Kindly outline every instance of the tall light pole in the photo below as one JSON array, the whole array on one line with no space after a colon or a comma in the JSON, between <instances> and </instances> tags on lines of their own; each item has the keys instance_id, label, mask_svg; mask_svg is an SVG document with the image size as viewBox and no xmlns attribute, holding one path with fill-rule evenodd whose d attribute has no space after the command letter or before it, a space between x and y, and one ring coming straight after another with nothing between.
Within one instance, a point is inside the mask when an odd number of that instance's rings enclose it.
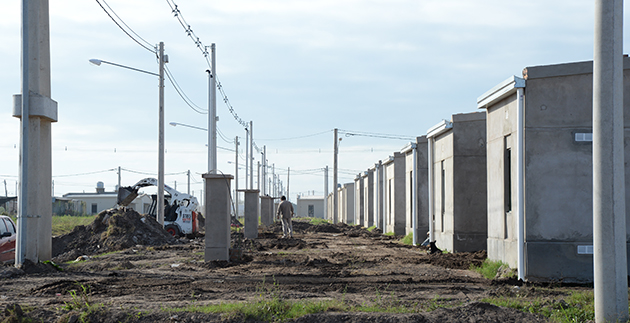
<instances>
[{"instance_id":1,"label":"tall light pole","mask_svg":"<svg viewBox=\"0 0 630 323\"><path fill-rule=\"evenodd\" d=\"M235 211L235 217L238 217L239 198L238 193L239 195L238 188L238 169L239 165L238 160L238 149L239 145L238 136L236 136L235 139L235 204L236 202Z\"/></svg>"},{"instance_id":2,"label":"tall light pole","mask_svg":"<svg viewBox=\"0 0 630 323\"><path fill-rule=\"evenodd\" d=\"M208 173L213 174L217 173L217 148L216 114L216 66L215 47L215 43L211 43L211 70L208 70L208 85L209 89L208 116Z\"/></svg>"},{"instance_id":3,"label":"tall light pole","mask_svg":"<svg viewBox=\"0 0 630 323\"><path fill-rule=\"evenodd\" d=\"M626 232L626 219L624 169L624 109L623 26L623 0L595 0L594 60L593 65L593 225L594 305L596 322L626 322L628 318L628 306Z\"/></svg>"},{"instance_id":4,"label":"tall light pole","mask_svg":"<svg viewBox=\"0 0 630 323\"><path fill-rule=\"evenodd\" d=\"M245 157L245 189L248 189L249 167L250 157L249 159L250 154L249 147L249 129L246 128L245 147L246 154Z\"/></svg>"},{"instance_id":5,"label":"tall light pole","mask_svg":"<svg viewBox=\"0 0 630 323\"><path fill-rule=\"evenodd\" d=\"M160 41L159 46L159 139L158 148L159 152L158 165L158 186L157 190L158 200L157 220L163 227L164 223L164 150L164 78L164 64L166 61L164 54L164 43Z\"/></svg>"},{"instance_id":6,"label":"tall light pole","mask_svg":"<svg viewBox=\"0 0 630 323\"><path fill-rule=\"evenodd\" d=\"M249 130L250 140L249 142L250 146L250 156L251 160L249 166L250 164L250 189L253 189L253 164L254 160L253 149L253 121L250 121L250 126Z\"/></svg>"},{"instance_id":7,"label":"tall light pole","mask_svg":"<svg viewBox=\"0 0 630 323\"><path fill-rule=\"evenodd\" d=\"M19 176L20 190L18 194L18 200L19 204L17 222L17 237L15 253L15 266L22 266L26 259L28 236L27 224L28 210L28 176L29 154L28 155L29 142L30 122L29 99L21 99L21 113L20 142L20 172ZM30 93L29 80L29 64L27 62L31 61L29 54L29 15L28 0L22 0L22 60L22 98L28 97Z\"/></svg>"},{"instance_id":8,"label":"tall light pole","mask_svg":"<svg viewBox=\"0 0 630 323\"><path fill-rule=\"evenodd\" d=\"M334 151L333 174L333 180L334 184L333 191L333 222L335 225L338 221L338 188L337 190L338 184L338 130L336 127L334 130Z\"/></svg>"},{"instance_id":9,"label":"tall light pole","mask_svg":"<svg viewBox=\"0 0 630 323\"><path fill-rule=\"evenodd\" d=\"M164 146L164 64L168 62L168 57L164 53L164 43L160 41L158 50L159 56L159 74L119 64L97 59L89 59L90 63L99 66L103 63L156 76L159 76L159 111L158 142L158 178L157 197L158 201L157 212L157 220L162 226L164 223Z\"/></svg>"}]
</instances>

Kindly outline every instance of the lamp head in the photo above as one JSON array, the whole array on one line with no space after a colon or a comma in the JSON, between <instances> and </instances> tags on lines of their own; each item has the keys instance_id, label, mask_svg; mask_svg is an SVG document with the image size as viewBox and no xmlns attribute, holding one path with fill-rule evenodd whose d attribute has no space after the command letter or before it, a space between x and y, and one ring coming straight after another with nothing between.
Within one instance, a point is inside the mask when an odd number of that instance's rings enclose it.
<instances>
[{"instance_id":1,"label":"lamp head","mask_svg":"<svg viewBox=\"0 0 630 323\"><path fill-rule=\"evenodd\" d=\"M172 126L177 126L177 123L175 122L170 122L169 124Z\"/></svg>"},{"instance_id":2,"label":"lamp head","mask_svg":"<svg viewBox=\"0 0 630 323\"><path fill-rule=\"evenodd\" d=\"M103 60L95 59L89 59L89 62L94 65L99 66L101 65L102 61Z\"/></svg>"}]
</instances>

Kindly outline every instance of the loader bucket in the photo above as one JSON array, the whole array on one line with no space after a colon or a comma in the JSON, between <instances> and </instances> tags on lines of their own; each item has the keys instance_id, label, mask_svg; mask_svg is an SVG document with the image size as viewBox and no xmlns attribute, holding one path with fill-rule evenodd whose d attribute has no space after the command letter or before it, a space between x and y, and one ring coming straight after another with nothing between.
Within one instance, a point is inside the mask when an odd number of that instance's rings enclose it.
<instances>
[{"instance_id":1,"label":"loader bucket","mask_svg":"<svg viewBox=\"0 0 630 323\"><path fill-rule=\"evenodd\" d=\"M117 204L121 206L127 206L138 196L138 192L137 189L133 189L132 187L120 187L118 190L117 200Z\"/></svg>"}]
</instances>

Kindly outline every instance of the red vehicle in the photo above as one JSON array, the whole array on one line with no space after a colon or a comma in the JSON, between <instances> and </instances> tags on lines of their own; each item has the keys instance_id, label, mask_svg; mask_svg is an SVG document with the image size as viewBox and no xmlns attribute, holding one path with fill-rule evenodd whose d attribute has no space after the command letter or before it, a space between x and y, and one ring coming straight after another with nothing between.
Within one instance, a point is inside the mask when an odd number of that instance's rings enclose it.
<instances>
[{"instance_id":1,"label":"red vehicle","mask_svg":"<svg viewBox=\"0 0 630 323\"><path fill-rule=\"evenodd\" d=\"M9 216L0 215L0 263L13 263L15 259L16 235L16 226Z\"/></svg>"}]
</instances>

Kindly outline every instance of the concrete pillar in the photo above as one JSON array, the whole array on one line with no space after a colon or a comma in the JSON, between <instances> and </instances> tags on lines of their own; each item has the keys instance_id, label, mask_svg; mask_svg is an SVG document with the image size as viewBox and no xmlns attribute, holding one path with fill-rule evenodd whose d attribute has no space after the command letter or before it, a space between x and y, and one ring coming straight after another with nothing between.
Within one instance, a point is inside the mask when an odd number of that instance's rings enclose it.
<instances>
[{"instance_id":1,"label":"concrete pillar","mask_svg":"<svg viewBox=\"0 0 630 323\"><path fill-rule=\"evenodd\" d=\"M272 198L268 196L261 196L260 199L261 199L260 203L261 211L261 221L263 225L268 226L273 224L273 198Z\"/></svg>"},{"instance_id":2,"label":"concrete pillar","mask_svg":"<svg viewBox=\"0 0 630 323\"><path fill-rule=\"evenodd\" d=\"M622 46L623 0L595 0L595 30L593 76L593 224L594 302L596 322L626 322L628 318L628 303L625 196L624 149L623 80L623 50Z\"/></svg>"},{"instance_id":3,"label":"concrete pillar","mask_svg":"<svg viewBox=\"0 0 630 323\"><path fill-rule=\"evenodd\" d=\"M244 237L250 239L254 239L258 237L258 221L259 199L258 197L259 191L250 189L251 190L242 190L244 193L244 220L245 224L244 229Z\"/></svg>"},{"instance_id":4,"label":"concrete pillar","mask_svg":"<svg viewBox=\"0 0 630 323\"><path fill-rule=\"evenodd\" d=\"M229 261L230 235L230 227L231 223L230 218L230 182L234 177L230 175L216 174L206 174L203 174L205 185L205 194L204 198L205 202L206 227L205 244L205 261L222 260Z\"/></svg>"},{"instance_id":5,"label":"concrete pillar","mask_svg":"<svg viewBox=\"0 0 630 323\"><path fill-rule=\"evenodd\" d=\"M19 179L25 184L26 192L21 192L19 199L22 206L18 219L18 226L24 226L25 230L18 229L18 239L16 249L16 265L20 265L26 259L36 262L51 259L52 184L51 141L51 123L57 121L57 103L51 99L51 87L49 25L49 9L48 0L29 1L23 18L28 26L27 34L22 36L27 40L27 80L22 80L28 87L21 90L28 91L28 133L21 133L22 140L26 139L26 164L20 164L21 174L26 174L26 178ZM13 117L22 118L22 95L14 95Z\"/></svg>"}]
</instances>

